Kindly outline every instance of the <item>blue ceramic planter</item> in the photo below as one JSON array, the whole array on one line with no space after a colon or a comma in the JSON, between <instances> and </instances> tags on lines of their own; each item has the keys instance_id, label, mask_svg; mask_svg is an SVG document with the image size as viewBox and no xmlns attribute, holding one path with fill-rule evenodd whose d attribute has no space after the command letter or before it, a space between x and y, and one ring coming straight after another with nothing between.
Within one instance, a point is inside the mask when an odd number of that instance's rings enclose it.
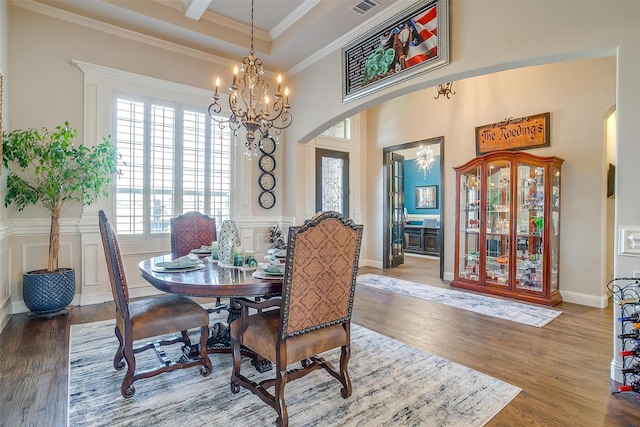
<instances>
[{"instance_id":1,"label":"blue ceramic planter","mask_svg":"<svg viewBox=\"0 0 640 427\"><path fill-rule=\"evenodd\" d=\"M23 278L23 299L26 306L36 315L45 315L55 313L64 310L72 301L75 294L75 274L73 269L67 268L63 268L53 272L48 272L45 270L36 270L24 273Z\"/></svg>"}]
</instances>

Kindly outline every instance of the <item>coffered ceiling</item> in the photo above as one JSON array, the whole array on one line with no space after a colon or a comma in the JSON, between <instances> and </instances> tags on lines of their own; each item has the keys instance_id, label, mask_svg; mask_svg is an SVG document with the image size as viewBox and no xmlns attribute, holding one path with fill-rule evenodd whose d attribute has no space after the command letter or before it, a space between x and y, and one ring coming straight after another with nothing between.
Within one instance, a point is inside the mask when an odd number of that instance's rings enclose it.
<instances>
[{"instance_id":1,"label":"coffered ceiling","mask_svg":"<svg viewBox=\"0 0 640 427\"><path fill-rule=\"evenodd\" d=\"M13 0L11 4L71 21L77 20L86 25L91 22L165 41L183 47L227 58L241 58L247 55L250 45L251 0ZM254 0L254 48L267 69L294 74L339 48L381 22L392 17L415 2L411 0Z\"/></svg>"}]
</instances>

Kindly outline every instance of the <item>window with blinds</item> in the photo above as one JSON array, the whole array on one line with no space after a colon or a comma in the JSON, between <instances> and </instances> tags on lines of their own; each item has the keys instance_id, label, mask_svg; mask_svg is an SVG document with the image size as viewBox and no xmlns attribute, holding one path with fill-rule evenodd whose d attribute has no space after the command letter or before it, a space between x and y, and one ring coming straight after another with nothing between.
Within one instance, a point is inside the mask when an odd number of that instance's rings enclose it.
<instances>
[{"instance_id":1,"label":"window with blinds","mask_svg":"<svg viewBox=\"0 0 640 427\"><path fill-rule=\"evenodd\" d=\"M215 217L218 225L231 216L231 138L229 130L216 127L204 109L190 106L118 94L115 99L115 131L117 148L122 156L121 176L116 180L116 227L119 234L150 235L170 232L170 218L189 211L197 211Z\"/></svg>"}]
</instances>

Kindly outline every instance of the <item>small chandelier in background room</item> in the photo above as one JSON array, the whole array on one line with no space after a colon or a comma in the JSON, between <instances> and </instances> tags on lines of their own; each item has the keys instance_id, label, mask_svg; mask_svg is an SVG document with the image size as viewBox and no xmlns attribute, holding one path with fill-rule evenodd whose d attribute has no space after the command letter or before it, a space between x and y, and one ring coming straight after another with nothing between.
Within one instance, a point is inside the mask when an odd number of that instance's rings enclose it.
<instances>
[{"instance_id":1,"label":"small chandelier in background room","mask_svg":"<svg viewBox=\"0 0 640 427\"><path fill-rule=\"evenodd\" d=\"M426 180L426 175L428 171L430 171L432 167L435 162L435 154L433 150L432 150L430 146L424 146L420 147L416 154L416 162L420 171L424 172L424 177Z\"/></svg>"},{"instance_id":2,"label":"small chandelier in background room","mask_svg":"<svg viewBox=\"0 0 640 427\"><path fill-rule=\"evenodd\" d=\"M221 128L228 125L236 137L241 126L246 129L245 154L249 157L257 154L258 143L263 136L270 135L272 128L278 136L282 130L290 126L292 121L288 96L288 87L281 92L282 84L280 74L278 78L276 91L273 95L273 101L270 105L270 99L268 94L269 86L263 79L264 73L262 59L255 57L254 42L254 1L251 0L251 34L249 55L242 60L240 71L242 75L238 76L238 66L234 68L233 80L230 86L229 102L230 116L228 120L222 120L218 115L222 110L219 100L219 78L216 79L215 93L212 98L213 102L208 109L209 115Z\"/></svg>"},{"instance_id":3,"label":"small chandelier in background room","mask_svg":"<svg viewBox=\"0 0 640 427\"><path fill-rule=\"evenodd\" d=\"M453 82L449 82L445 84L441 84L437 85L437 96L433 99L437 99L441 96L439 95L445 96L449 100L451 95L455 95L455 92L452 91L452 88Z\"/></svg>"}]
</instances>

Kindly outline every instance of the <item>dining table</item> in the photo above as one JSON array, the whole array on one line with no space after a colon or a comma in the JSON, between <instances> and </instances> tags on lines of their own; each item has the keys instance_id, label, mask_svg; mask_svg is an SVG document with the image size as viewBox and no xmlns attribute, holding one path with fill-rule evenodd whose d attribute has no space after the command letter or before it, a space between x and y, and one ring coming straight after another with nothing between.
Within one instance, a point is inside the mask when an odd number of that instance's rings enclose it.
<instances>
[{"instance_id":1,"label":"dining table","mask_svg":"<svg viewBox=\"0 0 640 427\"><path fill-rule=\"evenodd\" d=\"M144 279L157 289L164 292L192 297L215 298L229 298L227 322L216 322L210 329L210 335L207 341L207 353L231 353L229 324L240 316L240 310L234 302L235 298L267 298L279 295L282 289L282 276L263 278L255 278L253 274L254 269L245 267L224 266L208 257L202 259L203 264L193 268L187 268L180 270L167 269L157 266L173 260L170 254L145 259L138 264L139 271ZM244 355L252 358L252 363L258 371L262 372L271 369L271 363L244 347L241 351ZM193 343L188 355L196 357L199 352L199 344Z\"/></svg>"}]
</instances>

